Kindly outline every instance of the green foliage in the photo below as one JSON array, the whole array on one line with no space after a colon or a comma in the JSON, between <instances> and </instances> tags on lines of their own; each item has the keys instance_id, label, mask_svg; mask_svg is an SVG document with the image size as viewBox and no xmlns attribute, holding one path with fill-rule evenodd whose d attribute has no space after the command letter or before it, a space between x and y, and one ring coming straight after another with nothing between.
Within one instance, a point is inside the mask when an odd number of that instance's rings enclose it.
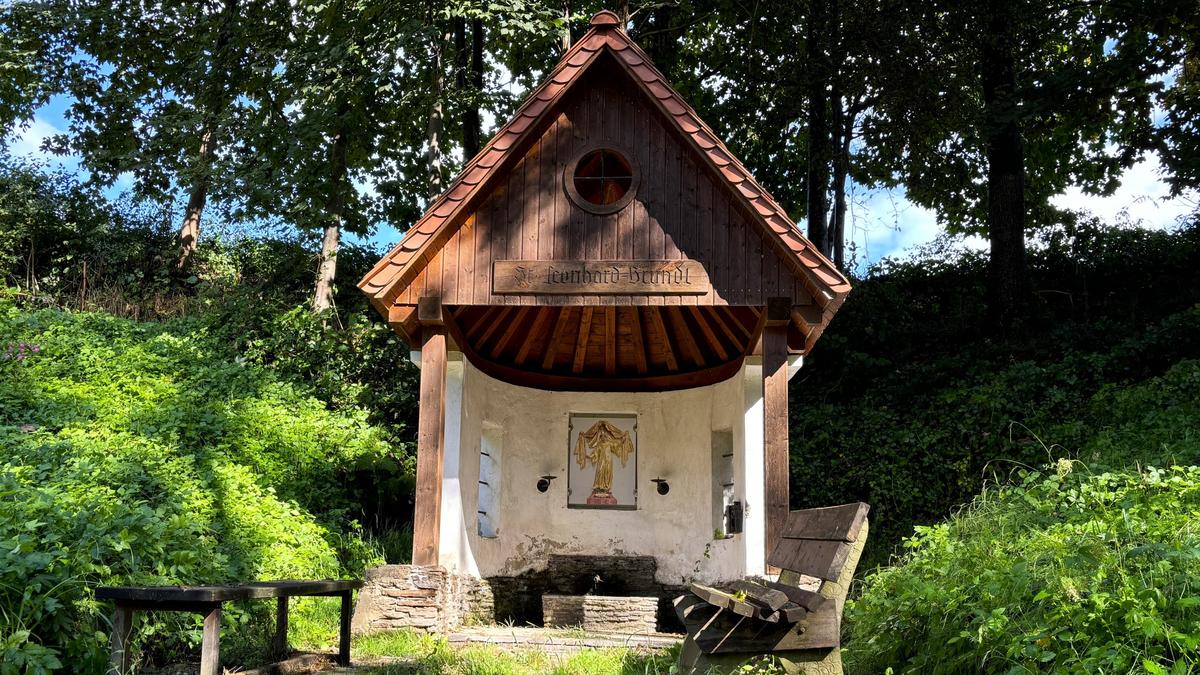
<instances>
[{"instance_id":1,"label":"green foliage","mask_svg":"<svg viewBox=\"0 0 1200 675\"><path fill-rule=\"evenodd\" d=\"M858 499L872 504L873 527L862 567L882 564L914 524L934 522L977 492L984 477L1068 455L1121 467L1130 461L1195 462L1200 456L1188 414L1194 409L1195 385L1188 383L1195 366L1180 363L1200 358L1200 291L1193 279L1200 262L1200 232L1193 226L1174 233L1101 228L1086 224L1053 235L1034 250L1032 263L1041 306L1035 309L1037 330L1000 343L987 333L983 306L985 267L980 258L937 249L925 251L917 262L887 262L861 283L831 326L791 387L792 482L795 507L821 506Z\"/></svg>"},{"instance_id":2,"label":"green foliage","mask_svg":"<svg viewBox=\"0 0 1200 675\"><path fill-rule=\"evenodd\" d=\"M0 511L0 549L14 553L0 557L0 635L6 644L5 659L56 657L84 672L102 667L108 643L100 605L90 595L96 584L171 584L296 577L320 578L356 573L382 559L363 539L353 520L361 513L347 478L384 459L389 450L382 433L366 421L367 412L347 406L332 412L305 387L261 368L228 362L216 341L193 319L146 325L99 314L20 310L0 302L0 333L12 340L0 361L0 499L9 506ZM152 637L156 655L194 644L199 633L193 617L166 617L139 625L139 639ZM237 642L255 634L256 608L229 612L233 651L251 649Z\"/></svg>"},{"instance_id":3,"label":"green foliage","mask_svg":"<svg viewBox=\"0 0 1200 675\"><path fill-rule=\"evenodd\" d=\"M1016 482L989 488L968 507L939 525L919 528L905 543L906 552L896 565L867 575L861 598L847 605L852 641L844 652L851 672L945 673L1108 672L1187 673L1200 664L1200 466L1090 473L1084 465L1062 460L1043 471L1020 471Z\"/></svg>"}]
</instances>

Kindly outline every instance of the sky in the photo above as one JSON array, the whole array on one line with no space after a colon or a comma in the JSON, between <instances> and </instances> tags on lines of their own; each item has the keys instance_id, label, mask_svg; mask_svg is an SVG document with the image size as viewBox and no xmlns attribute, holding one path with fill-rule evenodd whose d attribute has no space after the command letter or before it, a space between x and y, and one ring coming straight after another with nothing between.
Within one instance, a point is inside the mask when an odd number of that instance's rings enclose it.
<instances>
[{"instance_id":1,"label":"sky","mask_svg":"<svg viewBox=\"0 0 1200 675\"><path fill-rule=\"evenodd\" d=\"M906 200L903 189L865 189L858 185L850 194L847 223L849 247L857 252L860 272L864 271L864 264L874 263L884 257L903 257L942 234L935 213ZM1160 166L1155 156L1149 154L1123 174L1120 187L1112 196L1100 197L1086 194L1074 187L1051 200L1060 208L1090 212L1106 222L1125 222L1155 229L1173 228L1200 205L1200 194L1193 192L1174 199L1169 199L1169 188L1160 176ZM71 100L60 95L40 109L29 123L7 140L11 155L45 160L51 166L80 170L77 157L60 157L41 152L42 141L68 128L65 111ZM358 241L389 248L400 239L401 230L385 223L372 236ZM132 185L126 177L108 190L109 196L115 198ZM969 237L962 242L969 248L986 248L986 242L980 237Z\"/></svg>"}]
</instances>

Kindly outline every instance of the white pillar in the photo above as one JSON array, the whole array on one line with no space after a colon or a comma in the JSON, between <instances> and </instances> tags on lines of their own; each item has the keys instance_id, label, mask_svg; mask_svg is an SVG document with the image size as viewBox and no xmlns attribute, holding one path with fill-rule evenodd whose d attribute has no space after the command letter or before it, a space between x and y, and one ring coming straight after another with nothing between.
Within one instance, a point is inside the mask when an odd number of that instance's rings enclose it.
<instances>
[{"instance_id":1,"label":"white pillar","mask_svg":"<svg viewBox=\"0 0 1200 675\"><path fill-rule=\"evenodd\" d=\"M462 461L462 425L464 364L462 352L448 352L445 400L445 445L442 487L442 505L440 523L439 564L452 573L478 575L467 534L467 524L474 525L474 518L468 518L464 511L460 480Z\"/></svg>"},{"instance_id":2,"label":"white pillar","mask_svg":"<svg viewBox=\"0 0 1200 675\"><path fill-rule=\"evenodd\" d=\"M744 391L744 411L742 441L739 466L741 475L739 480L744 508L744 528L742 537L747 575L764 575L766 571L765 557L766 533L763 390L762 359L759 355L746 358L742 372Z\"/></svg>"}]
</instances>

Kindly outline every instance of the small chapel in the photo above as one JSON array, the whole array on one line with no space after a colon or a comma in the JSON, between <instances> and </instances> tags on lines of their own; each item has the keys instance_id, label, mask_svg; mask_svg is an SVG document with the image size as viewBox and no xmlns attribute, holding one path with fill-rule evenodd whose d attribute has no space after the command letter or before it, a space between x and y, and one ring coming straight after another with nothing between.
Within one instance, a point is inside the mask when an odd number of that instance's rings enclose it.
<instances>
[{"instance_id":1,"label":"small chapel","mask_svg":"<svg viewBox=\"0 0 1200 675\"><path fill-rule=\"evenodd\" d=\"M791 218L659 72L611 12L603 11L510 119L358 286L408 345L421 374L412 563L394 580L383 570L369 572L362 597L356 625L417 625L436 631L479 611L495 619L539 623L551 612L548 598L574 594L657 597L659 625L670 622L670 598L692 582L712 583L770 575L769 554L784 535L789 512L788 384L850 291L848 279L806 239ZM429 608L390 599L432 597Z\"/></svg>"}]
</instances>

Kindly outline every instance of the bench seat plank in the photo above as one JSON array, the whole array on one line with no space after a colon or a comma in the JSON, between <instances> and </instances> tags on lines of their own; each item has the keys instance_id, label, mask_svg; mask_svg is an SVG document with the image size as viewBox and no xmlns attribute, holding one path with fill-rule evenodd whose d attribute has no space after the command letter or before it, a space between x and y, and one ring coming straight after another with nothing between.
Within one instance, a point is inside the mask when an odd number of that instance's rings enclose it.
<instances>
[{"instance_id":1,"label":"bench seat plank","mask_svg":"<svg viewBox=\"0 0 1200 675\"><path fill-rule=\"evenodd\" d=\"M208 603L241 600L287 597L301 595L334 595L358 589L363 585L360 580L321 580L317 581L279 581L221 585L158 587L117 587L101 586L96 589L96 599L136 603L145 605L157 603Z\"/></svg>"}]
</instances>

